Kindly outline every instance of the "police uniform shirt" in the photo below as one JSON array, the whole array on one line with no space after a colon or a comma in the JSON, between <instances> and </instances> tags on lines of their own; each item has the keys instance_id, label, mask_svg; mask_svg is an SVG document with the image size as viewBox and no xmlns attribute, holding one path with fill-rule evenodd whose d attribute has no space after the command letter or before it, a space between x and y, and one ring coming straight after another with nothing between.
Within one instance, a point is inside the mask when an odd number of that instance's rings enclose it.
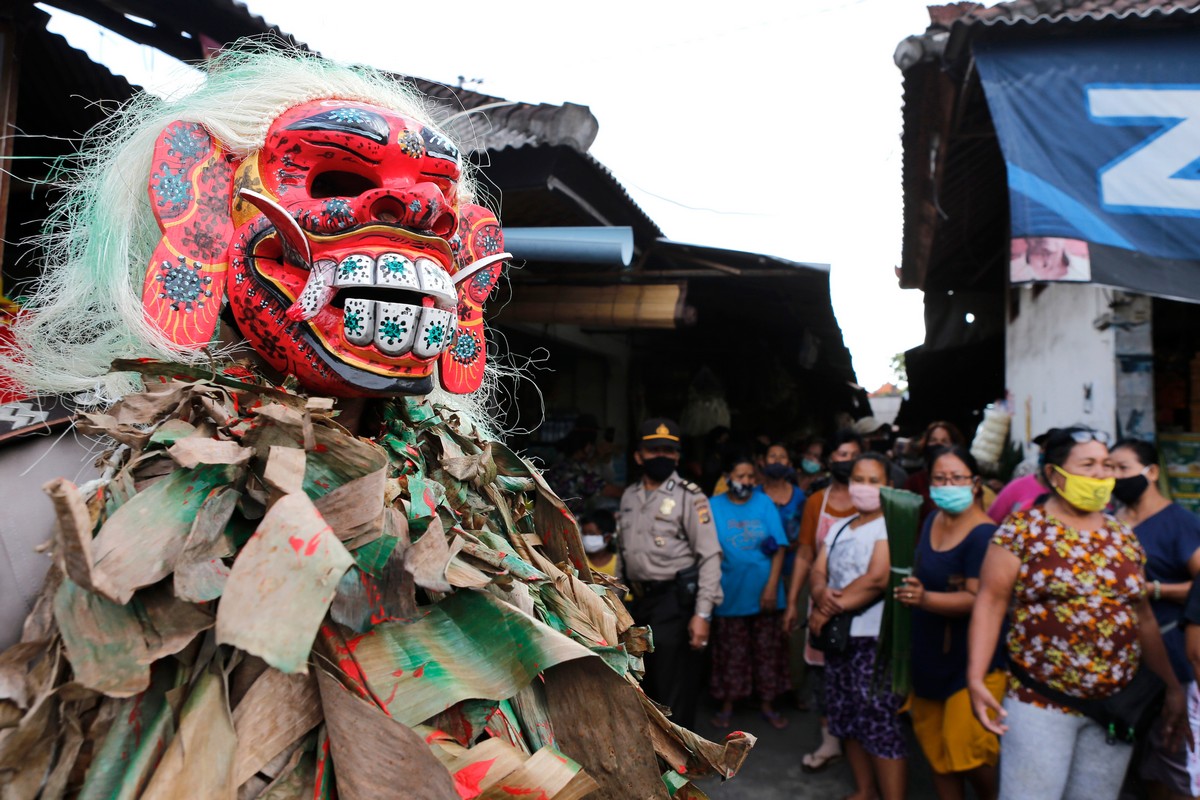
<instances>
[{"instance_id":1,"label":"police uniform shirt","mask_svg":"<svg viewBox=\"0 0 1200 800\"><path fill-rule=\"evenodd\" d=\"M720 548L707 498L697 485L683 480L677 473L673 474L653 491L648 491L640 480L626 489L622 496L618 524L624 575L630 581L672 581L678 572L698 563L699 567L696 613L707 618L723 598L720 582Z\"/></svg>"}]
</instances>

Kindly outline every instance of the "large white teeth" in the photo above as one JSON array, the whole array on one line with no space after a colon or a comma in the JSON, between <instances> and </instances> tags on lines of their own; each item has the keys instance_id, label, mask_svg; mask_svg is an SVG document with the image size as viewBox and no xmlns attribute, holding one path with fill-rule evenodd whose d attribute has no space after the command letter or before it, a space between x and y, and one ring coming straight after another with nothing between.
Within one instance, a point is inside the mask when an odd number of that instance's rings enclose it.
<instances>
[{"instance_id":1,"label":"large white teeth","mask_svg":"<svg viewBox=\"0 0 1200 800\"><path fill-rule=\"evenodd\" d=\"M441 265L427 258L412 259L399 253L383 253L377 257L361 254L350 254L339 262L323 261L323 274L310 280L312 292L306 287L306 294L317 295L322 307L337 288L366 286L410 291L432 296L434 307L352 297L345 297L343 331L346 342L358 346L374 345L383 354L394 357L410 353L419 358L430 358L438 355L450 345L457 325L457 294L452 279ZM308 313L308 303L303 312Z\"/></svg>"},{"instance_id":2,"label":"large white teeth","mask_svg":"<svg viewBox=\"0 0 1200 800\"><path fill-rule=\"evenodd\" d=\"M422 309L416 305L381 302L376 303L376 323L374 331L374 343L379 350L389 356L398 356L412 350Z\"/></svg>"},{"instance_id":3,"label":"large white teeth","mask_svg":"<svg viewBox=\"0 0 1200 800\"><path fill-rule=\"evenodd\" d=\"M433 308L425 308L421 316L419 326L416 333L416 340L413 346L413 354L420 358L428 358L439 354L449 343L453 337L455 316L451 312Z\"/></svg>"},{"instance_id":4,"label":"large white teeth","mask_svg":"<svg viewBox=\"0 0 1200 800\"><path fill-rule=\"evenodd\" d=\"M346 340L358 346L365 346L371 343L375 335L375 325L376 305L373 301L357 298L346 298L344 312L344 331Z\"/></svg>"},{"instance_id":5,"label":"large white teeth","mask_svg":"<svg viewBox=\"0 0 1200 800\"><path fill-rule=\"evenodd\" d=\"M416 261L416 267L422 291L435 297L439 306L445 309L455 308L457 304L457 294L451 278L441 266L432 260L421 258Z\"/></svg>"},{"instance_id":6,"label":"large white teeth","mask_svg":"<svg viewBox=\"0 0 1200 800\"><path fill-rule=\"evenodd\" d=\"M334 284L338 286L363 285L373 285L375 280L375 261L370 256L359 254L353 254L343 259L338 266Z\"/></svg>"},{"instance_id":7,"label":"large white teeth","mask_svg":"<svg viewBox=\"0 0 1200 800\"><path fill-rule=\"evenodd\" d=\"M376 278L378 285L419 291L421 287L417 277L416 269L411 259L396 253L385 253L377 259Z\"/></svg>"}]
</instances>

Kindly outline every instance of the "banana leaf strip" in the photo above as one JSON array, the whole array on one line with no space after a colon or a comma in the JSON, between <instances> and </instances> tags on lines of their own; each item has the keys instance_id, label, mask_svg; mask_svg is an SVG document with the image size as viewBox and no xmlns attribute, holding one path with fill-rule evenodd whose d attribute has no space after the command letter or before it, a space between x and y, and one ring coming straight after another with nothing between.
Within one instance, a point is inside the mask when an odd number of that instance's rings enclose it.
<instances>
[{"instance_id":1,"label":"banana leaf strip","mask_svg":"<svg viewBox=\"0 0 1200 800\"><path fill-rule=\"evenodd\" d=\"M211 800L235 800L237 795L234 774L237 740L228 705L223 678L205 669L182 708L179 731L168 747L141 797L145 800L175 800L182 797L202 797Z\"/></svg>"},{"instance_id":2,"label":"banana leaf strip","mask_svg":"<svg viewBox=\"0 0 1200 800\"><path fill-rule=\"evenodd\" d=\"M593 656L591 652L509 605L480 592L457 592L425 610L425 617L413 623L386 623L346 642L370 692L395 719L408 725L419 724L461 701L468 699L504 700L510 698L546 669L565 661Z\"/></svg>"},{"instance_id":3,"label":"banana leaf strip","mask_svg":"<svg viewBox=\"0 0 1200 800\"><path fill-rule=\"evenodd\" d=\"M317 669L321 701L337 766L336 783L340 800L373 800L394 795L403 787L404 796L413 800L460 800L452 778L439 764L429 747L412 729L372 704L359 698L323 669Z\"/></svg>"},{"instance_id":4,"label":"banana leaf strip","mask_svg":"<svg viewBox=\"0 0 1200 800\"><path fill-rule=\"evenodd\" d=\"M923 499L920 495L908 491L885 487L881 491L883 510L887 530L891 567L888 587L884 596L884 611L877 651L875 683L880 685L890 673L890 690L906 698L911 691L911 609L895 600L895 591L912 572L920 530L920 515Z\"/></svg>"},{"instance_id":5,"label":"banana leaf strip","mask_svg":"<svg viewBox=\"0 0 1200 800\"><path fill-rule=\"evenodd\" d=\"M265 660L268 664L284 672L305 672L309 652L341 578L354 561L305 494L291 494L280 499L267 511L256 532L238 554L226 583L216 620L217 642L234 645Z\"/></svg>"}]
</instances>

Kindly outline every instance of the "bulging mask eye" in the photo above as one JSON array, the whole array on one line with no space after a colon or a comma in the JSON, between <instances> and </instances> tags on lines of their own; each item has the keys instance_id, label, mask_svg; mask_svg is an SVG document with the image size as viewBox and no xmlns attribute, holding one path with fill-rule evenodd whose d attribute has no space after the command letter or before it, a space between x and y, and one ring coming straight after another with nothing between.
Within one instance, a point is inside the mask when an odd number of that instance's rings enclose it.
<instances>
[{"instance_id":1,"label":"bulging mask eye","mask_svg":"<svg viewBox=\"0 0 1200 800\"><path fill-rule=\"evenodd\" d=\"M339 197L357 197L381 186L375 179L354 172L331 170L319 174L313 179L310 191L311 196L315 199L321 199Z\"/></svg>"}]
</instances>

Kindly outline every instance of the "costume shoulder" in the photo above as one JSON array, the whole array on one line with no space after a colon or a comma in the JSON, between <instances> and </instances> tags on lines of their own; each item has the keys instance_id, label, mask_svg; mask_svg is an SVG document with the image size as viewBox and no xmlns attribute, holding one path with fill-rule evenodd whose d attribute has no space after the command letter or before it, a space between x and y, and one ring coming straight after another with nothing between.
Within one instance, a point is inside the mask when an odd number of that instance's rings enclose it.
<instances>
[{"instance_id":1,"label":"costume shoulder","mask_svg":"<svg viewBox=\"0 0 1200 800\"><path fill-rule=\"evenodd\" d=\"M0 388L0 445L33 435L44 435L71 422L74 412L65 396L53 395L40 396L6 393Z\"/></svg>"}]
</instances>

